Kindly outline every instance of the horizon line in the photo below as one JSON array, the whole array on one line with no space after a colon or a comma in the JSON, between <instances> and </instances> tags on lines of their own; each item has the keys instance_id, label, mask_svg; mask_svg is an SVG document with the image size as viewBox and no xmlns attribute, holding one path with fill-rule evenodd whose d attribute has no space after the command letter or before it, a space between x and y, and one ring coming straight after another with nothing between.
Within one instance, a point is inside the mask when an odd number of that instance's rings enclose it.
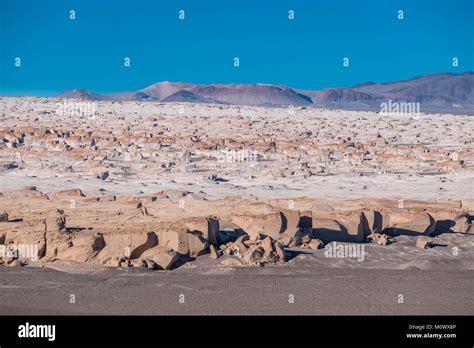
<instances>
[{"instance_id":1,"label":"horizon line","mask_svg":"<svg viewBox=\"0 0 474 348\"><path fill-rule=\"evenodd\" d=\"M428 76L443 75L455 75L474 74L474 71L468 70L459 73L453 72L439 72L420 75L405 79L380 82L376 82L367 80L355 84L349 87L326 87L319 89L304 89L283 84L267 83L263 82L253 83L222 83L218 82L210 83L199 83L184 81L174 81L166 80L158 81L137 90L130 90L114 92L101 92L81 87L60 91L62 92L54 92L43 94L44 93L36 94L0 94L0 97L55 97L60 94L72 91L84 91L101 95L109 95L127 93L131 93L139 91L160 83L178 83L199 85L203 86L210 85L220 85L224 86L235 85L263 85L287 87L294 90L307 91L322 91L328 89L350 89L362 84L369 83L382 85L397 82L405 82Z\"/></svg>"}]
</instances>

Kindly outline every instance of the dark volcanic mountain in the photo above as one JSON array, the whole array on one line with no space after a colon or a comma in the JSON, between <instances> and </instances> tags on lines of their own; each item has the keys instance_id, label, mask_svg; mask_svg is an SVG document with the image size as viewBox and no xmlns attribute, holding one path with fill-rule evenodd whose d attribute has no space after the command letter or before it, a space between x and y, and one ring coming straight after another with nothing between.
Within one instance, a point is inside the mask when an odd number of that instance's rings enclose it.
<instances>
[{"instance_id":1,"label":"dark volcanic mountain","mask_svg":"<svg viewBox=\"0 0 474 348\"><path fill-rule=\"evenodd\" d=\"M162 98L162 102L178 102L201 103L210 103L218 104L222 103L218 101L211 98L204 97L187 90L180 90L170 95L163 99Z\"/></svg>"},{"instance_id":2,"label":"dark volcanic mountain","mask_svg":"<svg viewBox=\"0 0 474 348\"><path fill-rule=\"evenodd\" d=\"M58 95L58 97L76 99L82 99L101 100L108 100L110 99L107 95L99 94L85 90L86 89L75 89L73 90L64 92Z\"/></svg>"},{"instance_id":3,"label":"dark volcanic mountain","mask_svg":"<svg viewBox=\"0 0 474 348\"><path fill-rule=\"evenodd\" d=\"M397 101L401 100L409 102L419 102L422 104L443 105L456 104L474 104L474 73L470 72L462 74L452 74L452 73L428 75L404 81L390 83L367 85L354 88L355 90L373 95L380 95Z\"/></svg>"},{"instance_id":4,"label":"dark volcanic mountain","mask_svg":"<svg viewBox=\"0 0 474 348\"><path fill-rule=\"evenodd\" d=\"M62 93L57 97L72 98L78 98L98 100L134 101L141 100L168 102L214 103L221 104L243 105L266 106L303 106L312 104L311 97L298 93L289 87L260 84L217 84L201 85L186 83L175 83L167 81L157 83L136 92L130 92L111 94L99 94L82 90L75 90Z\"/></svg>"},{"instance_id":5,"label":"dark volcanic mountain","mask_svg":"<svg viewBox=\"0 0 474 348\"><path fill-rule=\"evenodd\" d=\"M194 87L191 91L196 94L218 100L226 104L240 105L281 106L289 106L287 105L302 106L312 104L311 98L305 95L296 92L292 89L285 86L281 86L258 84L253 85L239 84L235 84L225 85L220 84L216 85L203 85Z\"/></svg>"},{"instance_id":6,"label":"dark volcanic mountain","mask_svg":"<svg viewBox=\"0 0 474 348\"><path fill-rule=\"evenodd\" d=\"M466 72L462 74L449 73L428 75L407 80L387 83L378 83L368 82L356 85L351 88L333 88L316 91L307 91L299 90L297 92L310 96L315 106L322 107L356 109L367 109L380 110L380 103L390 101L395 102L420 103L421 110L430 111L443 111L474 112L474 73Z\"/></svg>"},{"instance_id":7,"label":"dark volcanic mountain","mask_svg":"<svg viewBox=\"0 0 474 348\"><path fill-rule=\"evenodd\" d=\"M307 106L331 108L372 110L380 110L380 104L389 100L393 102L419 102L422 111L443 111L474 112L474 72L466 72L462 74L449 73L428 75L403 81L384 83L365 82L349 88L331 88L315 91L293 89L287 86L263 84L213 84L203 85L168 81L156 83L139 91L110 94L100 94L81 89L77 89L59 94L59 97L99 100L179 102L264 106Z\"/></svg>"}]
</instances>

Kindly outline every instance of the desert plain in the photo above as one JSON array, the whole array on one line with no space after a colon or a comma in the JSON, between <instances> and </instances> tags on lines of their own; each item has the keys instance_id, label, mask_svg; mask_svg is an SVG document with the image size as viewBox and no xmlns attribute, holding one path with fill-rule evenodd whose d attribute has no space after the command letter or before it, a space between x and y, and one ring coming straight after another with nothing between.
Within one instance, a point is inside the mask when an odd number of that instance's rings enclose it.
<instances>
[{"instance_id":1,"label":"desert plain","mask_svg":"<svg viewBox=\"0 0 474 348\"><path fill-rule=\"evenodd\" d=\"M474 228L472 224L474 209L474 116L430 113L411 115L298 107L279 108L206 104L77 100L31 97L0 97L0 243L3 253L0 269L1 314L472 314L474 310ZM15 250L25 247L23 255Z\"/></svg>"}]
</instances>

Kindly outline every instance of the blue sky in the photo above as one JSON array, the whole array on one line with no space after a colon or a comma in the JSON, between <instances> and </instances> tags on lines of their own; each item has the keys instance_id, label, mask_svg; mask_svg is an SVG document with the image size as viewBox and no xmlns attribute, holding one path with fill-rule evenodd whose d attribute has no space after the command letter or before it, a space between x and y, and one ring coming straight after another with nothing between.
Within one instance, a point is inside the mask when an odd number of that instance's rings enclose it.
<instances>
[{"instance_id":1,"label":"blue sky","mask_svg":"<svg viewBox=\"0 0 474 348\"><path fill-rule=\"evenodd\" d=\"M347 87L365 81L382 82L405 79L430 73L449 72L462 72L474 69L474 0L191 0L0 0L0 95L52 95L69 89L82 88L103 93L141 89L155 82L164 80L200 83L262 83L283 84L302 89L319 89L329 87ZM240 68L233 67L233 57L240 57ZM69 20L69 10L76 10L76 20ZM124 57L131 57L131 67L124 67ZM459 57L459 67L452 67L452 57ZM396 14L399 9L404 10L404 20L399 20ZM289 9L295 10L295 20L288 20ZM349 58L350 66L345 68L342 64L344 56ZM15 67L15 57L21 57L21 68ZM185 20L179 20L178 11L185 10Z\"/></svg>"}]
</instances>

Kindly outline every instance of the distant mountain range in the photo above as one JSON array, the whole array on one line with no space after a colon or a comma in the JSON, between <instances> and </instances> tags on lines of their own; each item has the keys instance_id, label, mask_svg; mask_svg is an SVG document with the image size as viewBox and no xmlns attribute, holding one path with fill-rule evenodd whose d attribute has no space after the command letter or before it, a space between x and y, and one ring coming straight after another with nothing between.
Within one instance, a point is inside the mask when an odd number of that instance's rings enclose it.
<instances>
[{"instance_id":1,"label":"distant mountain range","mask_svg":"<svg viewBox=\"0 0 474 348\"><path fill-rule=\"evenodd\" d=\"M365 110L380 110L380 104L389 100L393 102L418 102L422 111L441 111L474 112L474 72L466 72L461 74L447 73L426 75L408 80L384 83L365 82L349 88L330 88L312 91L296 89L281 85L259 84L197 84L165 81L156 83L139 91L109 94L100 94L82 89L77 89L61 93L57 97L97 100L132 101L180 102L282 107L290 105L342 109Z\"/></svg>"}]
</instances>

